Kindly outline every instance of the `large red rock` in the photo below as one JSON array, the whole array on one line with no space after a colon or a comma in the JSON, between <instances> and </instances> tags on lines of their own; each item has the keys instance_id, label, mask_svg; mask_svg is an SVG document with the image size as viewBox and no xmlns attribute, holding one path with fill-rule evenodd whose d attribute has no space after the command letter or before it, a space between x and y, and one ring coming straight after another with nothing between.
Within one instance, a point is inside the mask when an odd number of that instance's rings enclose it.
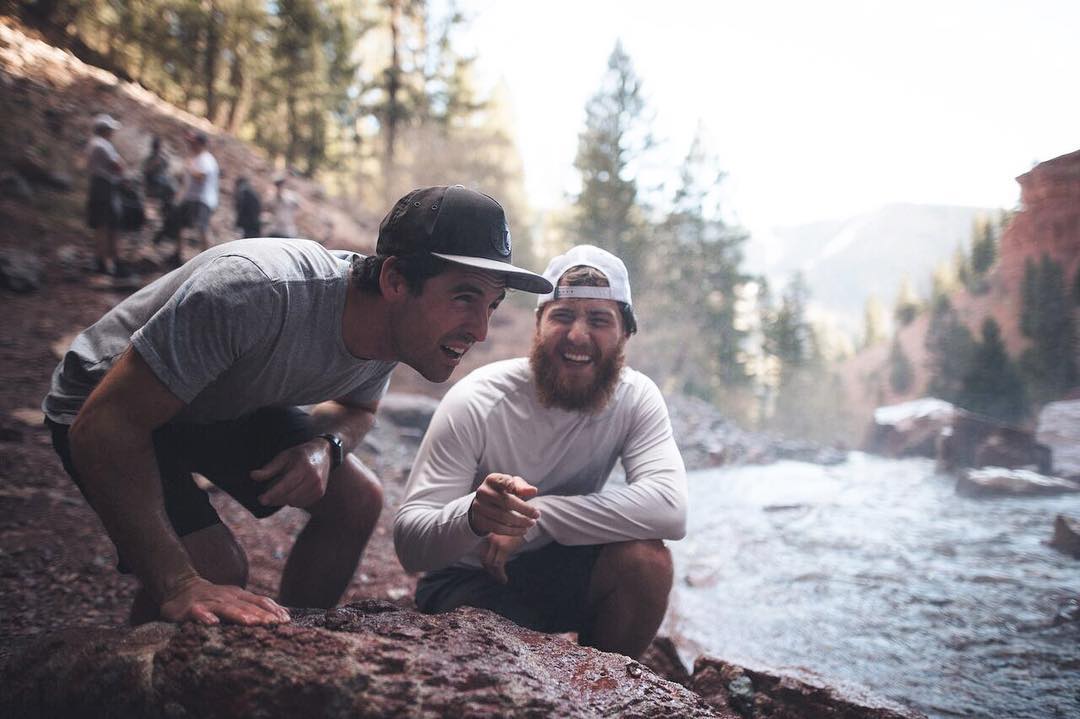
<instances>
[{"instance_id":1,"label":"large red rock","mask_svg":"<svg viewBox=\"0 0 1080 719\"><path fill-rule=\"evenodd\" d=\"M1000 270L1004 279L1009 286L1018 290L1022 282L1025 264L1029 260L1038 261L1044 254L1061 263L1070 282L1080 267L1080 149L1040 163L1017 178L1021 188L1021 206L1004 232L1000 243L999 256Z\"/></svg>"},{"instance_id":2,"label":"large red rock","mask_svg":"<svg viewBox=\"0 0 1080 719\"><path fill-rule=\"evenodd\" d=\"M561 637L525 630L490 612L469 608L431 617L385 602L370 600L327 612L298 609L292 623L273 627L258 627L149 624L137 629L73 630L8 648L0 665L0 703L6 716L21 717L229 718L242 717L457 717L736 717L709 707L700 697L681 686L662 679L635 660L582 647Z\"/></svg>"}]
</instances>

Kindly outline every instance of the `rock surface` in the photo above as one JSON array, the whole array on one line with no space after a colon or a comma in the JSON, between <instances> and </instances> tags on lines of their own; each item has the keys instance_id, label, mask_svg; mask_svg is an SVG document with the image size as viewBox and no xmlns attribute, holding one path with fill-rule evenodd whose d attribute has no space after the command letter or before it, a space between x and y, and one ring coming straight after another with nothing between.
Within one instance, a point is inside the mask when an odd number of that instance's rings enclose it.
<instances>
[{"instance_id":1,"label":"rock surface","mask_svg":"<svg viewBox=\"0 0 1080 719\"><path fill-rule=\"evenodd\" d=\"M972 497L1003 496L1044 496L1080 492L1080 484L1066 479L1044 475L1027 470L1012 470L1005 468L989 467L982 469L968 469L957 479L956 492L962 495Z\"/></svg>"},{"instance_id":2,"label":"rock surface","mask_svg":"<svg viewBox=\"0 0 1080 719\"><path fill-rule=\"evenodd\" d=\"M937 454L938 467L945 471L955 471L970 467L981 467L992 466L1013 469L1031 469L1047 475L1051 470L1051 453L1048 447L1037 442L1032 433L985 416L956 409L949 427L941 433Z\"/></svg>"},{"instance_id":3,"label":"rock surface","mask_svg":"<svg viewBox=\"0 0 1080 719\"><path fill-rule=\"evenodd\" d=\"M1053 536L1050 542L1050 546L1077 559L1080 559L1080 521L1063 515L1057 515L1055 519Z\"/></svg>"},{"instance_id":4,"label":"rock surface","mask_svg":"<svg viewBox=\"0 0 1080 719\"><path fill-rule=\"evenodd\" d=\"M824 464L836 464L846 460L848 454L845 450L812 442L787 440L766 434L744 430L731 421L716 407L698 398L681 395L667 395L665 399L667 403L674 436L687 468L691 470L734 464L765 464L785 459Z\"/></svg>"},{"instance_id":5,"label":"rock surface","mask_svg":"<svg viewBox=\"0 0 1080 719\"><path fill-rule=\"evenodd\" d=\"M217 717L484 717L735 717L729 712L713 710L694 692L662 679L635 660L578 646L562 637L527 631L485 610L467 608L434 617L373 599L326 612L298 611L293 623L274 627L253 627L149 624L137 629L78 630L25 643L4 658L0 702L12 716L31 718L60 716L191 717L210 719Z\"/></svg>"},{"instance_id":6,"label":"rock surface","mask_svg":"<svg viewBox=\"0 0 1080 719\"><path fill-rule=\"evenodd\" d=\"M1040 412L1037 425L1036 436L1039 442L1050 447L1052 454L1052 471L1058 476L1080 479L1080 400L1065 400L1047 404Z\"/></svg>"},{"instance_id":7,"label":"rock surface","mask_svg":"<svg viewBox=\"0 0 1080 719\"><path fill-rule=\"evenodd\" d=\"M696 661L690 687L699 694L715 709L722 712L730 712L747 719L914 719L924 715L898 706L887 706L883 703L863 697L846 696L838 690L813 684L791 677L738 666L710 657L702 657Z\"/></svg>"},{"instance_id":8,"label":"rock surface","mask_svg":"<svg viewBox=\"0 0 1080 719\"><path fill-rule=\"evenodd\" d=\"M950 426L956 410L950 403L934 398L923 398L918 400L882 407L875 410L873 423L866 448L870 452L896 458L919 456L932 458L936 456L938 437L942 430Z\"/></svg>"}]
</instances>

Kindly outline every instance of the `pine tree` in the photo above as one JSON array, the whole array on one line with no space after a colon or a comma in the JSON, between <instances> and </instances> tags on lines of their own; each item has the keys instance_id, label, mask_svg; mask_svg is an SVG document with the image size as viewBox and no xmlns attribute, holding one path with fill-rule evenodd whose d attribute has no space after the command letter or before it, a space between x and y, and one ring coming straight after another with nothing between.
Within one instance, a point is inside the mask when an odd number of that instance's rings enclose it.
<instances>
[{"instance_id":1,"label":"pine tree","mask_svg":"<svg viewBox=\"0 0 1080 719\"><path fill-rule=\"evenodd\" d=\"M987 318L982 325L982 341L974 347L969 368L964 374L956 403L963 408L1007 422L1018 422L1026 415L1027 411L1023 381L1017 368L1007 355L998 324L991 318Z\"/></svg>"},{"instance_id":2,"label":"pine tree","mask_svg":"<svg viewBox=\"0 0 1080 719\"><path fill-rule=\"evenodd\" d=\"M796 369L806 366L818 358L812 329L806 317L806 306L809 296L809 292L801 273L796 273L790 280L783 293L779 307L768 312L762 321L766 353L776 358L781 366L781 385L785 376L791 376Z\"/></svg>"},{"instance_id":3,"label":"pine tree","mask_svg":"<svg viewBox=\"0 0 1080 719\"><path fill-rule=\"evenodd\" d=\"M1076 361L1076 333L1073 315L1073 304L1067 294L1063 267L1045 254L1039 263L1029 260L1026 266L1022 288L1021 331L1032 343L1022 354L1020 363L1034 401L1041 403L1059 398L1077 382L1078 376Z\"/></svg>"},{"instance_id":4,"label":"pine tree","mask_svg":"<svg viewBox=\"0 0 1080 719\"><path fill-rule=\"evenodd\" d=\"M919 312L919 302L909 278L903 277L894 307L894 318L900 327L906 326L912 322Z\"/></svg>"},{"instance_id":5,"label":"pine tree","mask_svg":"<svg viewBox=\"0 0 1080 719\"><path fill-rule=\"evenodd\" d=\"M876 296L870 296L867 300L864 307L864 323L862 343L863 348L871 347L886 339L886 322L885 311L881 303Z\"/></svg>"},{"instance_id":6,"label":"pine tree","mask_svg":"<svg viewBox=\"0 0 1080 719\"><path fill-rule=\"evenodd\" d=\"M975 346L975 341L967 327L961 322L946 296L939 296L933 305L930 323L925 341L925 345L928 352L928 368L930 373L929 392L940 399L953 402L959 397L964 375L968 371Z\"/></svg>"},{"instance_id":7,"label":"pine tree","mask_svg":"<svg viewBox=\"0 0 1080 719\"><path fill-rule=\"evenodd\" d=\"M657 258L653 284L641 295L646 301L649 316L663 321L668 334L690 334L700 339L692 343L680 342L672 335L666 354L675 356L669 372L680 375L683 390L715 400L732 388L748 385L749 377L745 364L746 329L739 324L739 292L751 279L741 272L742 247L748 236L742 229L730 226L723 220L715 194L723 178L714 158L704 150L703 132L699 126L680 171L680 184L667 217L653 232L653 255Z\"/></svg>"},{"instance_id":8,"label":"pine tree","mask_svg":"<svg viewBox=\"0 0 1080 719\"><path fill-rule=\"evenodd\" d=\"M366 73L359 87L358 116L372 116L378 123L380 148L377 154L381 173L383 199L391 201L411 186L405 166L411 158L402 156L407 144L404 140L409 131L434 123L446 129L483 108L483 103L478 101L468 80L472 59L457 52L454 42L454 33L466 21L453 2L439 5L442 14L435 12L428 0L379 0L374 25L386 49L375 54L374 69Z\"/></svg>"},{"instance_id":9,"label":"pine tree","mask_svg":"<svg viewBox=\"0 0 1080 719\"><path fill-rule=\"evenodd\" d=\"M895 393L904 394L911 388L914 378L914 368L901 345L897 334L893 340L889 358L890 375L889 376L890 386Z\"/></svg>"},{"instance_id":10,"label":"pine tree","mask_svg":"<svg viewBox=\"0 0 1080 719\"><path fill-rule=\"evenodd\" d=\"M973 232L970 265L975 278L981 278L989 271L997 257L997 239L994 226L990 220L984 218L976 222Z\"/></svg>"},{"instance_id":11,"label":"pine tree","mask_svg":"<svg viewBox=\"0 0 1080 719\"><path fill-rule=\"evenodd\" d=\"M611 251L624 261L637 286L645 287L648 279L645 266L647 239L645 215L638 193L635 168L652 144L639 77L618 41L609 58L607 71L597 92L586 104L586 126L579 136L579 145L574 165L581 177L581 188L574 201L575 216L571 230L579 241L592 243Z\"/></svg>"}]
</instances>

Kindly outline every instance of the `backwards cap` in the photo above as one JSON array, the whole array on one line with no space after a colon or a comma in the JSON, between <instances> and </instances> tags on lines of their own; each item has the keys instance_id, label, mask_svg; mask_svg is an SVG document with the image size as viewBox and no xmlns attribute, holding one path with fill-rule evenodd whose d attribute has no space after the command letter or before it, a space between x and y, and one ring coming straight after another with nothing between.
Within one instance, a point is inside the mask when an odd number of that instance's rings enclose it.
<instances>
[{"instance_id":1,"label":"backwards cap","mask_svg":"<svg viewBox=\"0 0 1080 719\"><path fill-rule=\"evenodd\" d=\"M575 246L565 253L554 258L548 265L543 275L553 286L551 291L538 297L537 304L538 308L555 299L571 298L582 299L608 299L624 304L627 329L631 333L636 331L636 319L633 313L631 291L627 268L622 260L607 251L595 246L586 244ZM604 275L609 283L609 287L581 286L561 286L557 283L566 271L576 266L586 266L596 269Z\"/></svg>"}]
</instances>

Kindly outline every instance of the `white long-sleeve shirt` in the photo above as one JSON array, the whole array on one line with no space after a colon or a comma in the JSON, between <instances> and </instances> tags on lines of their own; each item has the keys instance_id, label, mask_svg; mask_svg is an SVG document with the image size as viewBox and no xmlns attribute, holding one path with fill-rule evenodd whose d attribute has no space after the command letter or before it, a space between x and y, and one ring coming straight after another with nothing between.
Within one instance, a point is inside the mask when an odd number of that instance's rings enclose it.
<instances>
[{"instance_id":1,"label":"white long-sleeve shirt","mask_svg":"<svg viewBox=\"0 0 1080 719\"><path fill-rule=\"evenodd\" d=\"M666 406L657 386L645 375L625 367L607 407L596 415L548 408L538 402L527 358L516 358L480 367L455 385L444 397L419 448L395 523L395 545L400 561L408 571L429 571L452 565L480 567L485 541L470 528L467 515L477 487L490 472L518 475L538 488L538 496L528 501L542 513L538 523L526 535L520 552L536 550L552 541L570 546L648 539L681 539L685 534L687 499L685 468L673 438ZM605 486L617 460L622 460L627 485Z\"/></svg>"}]
</instances>

